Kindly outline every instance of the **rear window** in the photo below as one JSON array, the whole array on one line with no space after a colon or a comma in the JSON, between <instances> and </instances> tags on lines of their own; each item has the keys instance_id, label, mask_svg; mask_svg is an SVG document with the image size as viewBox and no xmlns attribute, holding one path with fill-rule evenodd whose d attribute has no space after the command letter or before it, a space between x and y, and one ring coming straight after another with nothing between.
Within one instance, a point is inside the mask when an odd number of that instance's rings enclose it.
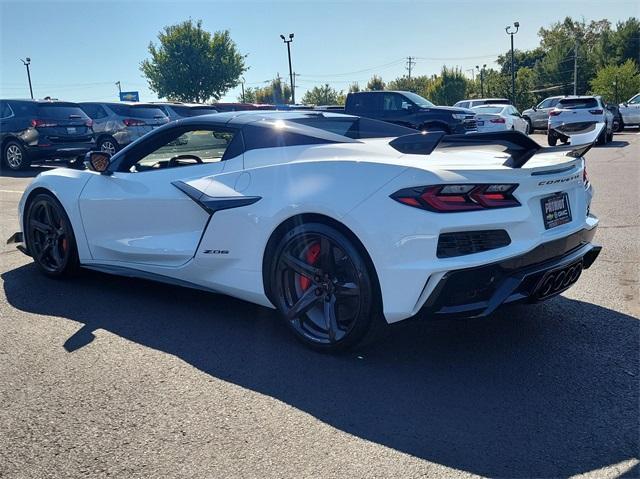
<instances>
[{"instance_id":1,"label":"rear window","mask_svg":"<svg viewBox=\"0 0 640 479\"><path fill-rule=\"evenodd\" d=\"M145 106L112 104L114 105L108 105L115 113L121 116L129 116L139 118L150 118L163 117L165 116L161 109L157 107Z\"/></svg>"},{"instance_id":2,"label":"rear window","mask_svg":"<svg viewBox=\"0 0 640 479\"><path fill-rule=\"evenodd\" d=\"M504 107L483 106L477 106L479 107L474 107L473 110L479 113L488 113L492 114L496 113L500 113L503 111Z\"/></svg>"},{"instance_id":3,"label":"rear window","mask_svg":"<svg viewBox=\"0 0 640 479\"><path fill-rule=\"evenodd\" d=\"M38 115L43 118L54 119L67 119L73 116L83 118L89 118L80 107L76 106L61 104L39 104L37 109L38 111Z\"/></svg>"},{"instance_id":4,"label":"rear window","mask_svg":"<svg viewBox=\"0 0 640 479\"><path fill-rule=\"evenodd\" d=\"M597 99L593 98L579 98L575 99L563 99L558 102L558 108L571 109L580 109L593 108L598 107Z\"/></svg>"},{"instance_id":5,"label":"rear window","mask_svg":"<svg viewBox=\"0 0 640 479\"><path fill-rule=\"evenodd\" d=\"M306 117L289 120L293 122L315 128L316 128L353 139L378 138L396 137L416 133L415 130L385 122L363 118L350 118Z\"/></svg>"},{"instance_id":6,"label":"rear window","mask_svg":"<svg viewBox=\"0 0 640 479\"><path fill-rule=\"evenodd\" d=\"M186 117L190 117L203 115L217 113L217 109L206 107L196 107L176 106L172 106L172 108L175 112L181 116Z\"/></svg>"}]
</instances>

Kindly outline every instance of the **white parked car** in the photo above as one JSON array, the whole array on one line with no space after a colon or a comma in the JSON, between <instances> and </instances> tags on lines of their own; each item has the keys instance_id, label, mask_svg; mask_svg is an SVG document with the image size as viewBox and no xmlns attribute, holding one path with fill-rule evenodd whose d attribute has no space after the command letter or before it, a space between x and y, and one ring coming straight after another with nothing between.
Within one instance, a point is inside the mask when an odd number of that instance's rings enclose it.
<instances>
[{"instance_id":1,"label":"white parked car","mask_svg":"<svg viewBox=\"0 0 640 479\"><path fill-rule=\"evenodd\" d=\"M511 130L519 131L525 134L529 134L529 124L515 107L511 105L495 104L489 104L471 108L476 114L476 121L478 132L489 132Z\"/></svg>"},{"instance_id":2,"label":"white parked car","mask_svg":"<svg viewBox=\"0 0 640 479\"><path fill-rule=\"evenodd\" d=\"M622 120L622 124L620 126L621 129L627 126L635 126L640 125L640 92L626 102L620 104L619 109Z\"/></svg>"},{"instance_id":3,"label":"white parked car","mask_svg":"<svg viewBox=\"0 0 640 479\"><path fill-rule=\"evenodd\" d=\"M479 99L465 99L457 102L452 106L462 108L468 108L470 109L477 106L492 104L503 104L507 105L511 104L511 100L504 98L483 98Z\"/></svg>"},{"instance_id":4,"label":"white parked car","mask_svg":"<svg viewBox=\"0 0 640 479\"><path fill-rule=\"evenodd\" d=\"M548 121L548 144L553 147L559 140L565 143L569 142L571 137L575 135L583 135L600 127L597 125L605 125L597 139L598 144L604 144L612 141L614 117L600 96L569 96L559 100L554 109L550 111Z\"/></svg>"},{"instance_id":5,"label":"white parked car","mask_svg":"<svg viewBox=\"0 0 640 479\"><path fill-rule=\"evenodd\" d=\"M588 212L593 192L587 180L583 156L591 145L545 149L526 136L510 131L492 134L446 135L442 132L425 133L388 123L335 113L246 111L189 118L162 126L110 157L108 152L88 152L86 169L57 169L40 173L27 188L18 206L22 230L9 239L32 258L43 273L52 277L68 276L80 267L120 275L133 276L221 293L277 309L292 332L307 345L328 351L354 346L371 333L377 321L392 323L423 313L430 318L452 315L486 316L504 303L541 301L568 289L596 259L601 248L591 243L599 220Z\"/></svg>"}]
</instances>

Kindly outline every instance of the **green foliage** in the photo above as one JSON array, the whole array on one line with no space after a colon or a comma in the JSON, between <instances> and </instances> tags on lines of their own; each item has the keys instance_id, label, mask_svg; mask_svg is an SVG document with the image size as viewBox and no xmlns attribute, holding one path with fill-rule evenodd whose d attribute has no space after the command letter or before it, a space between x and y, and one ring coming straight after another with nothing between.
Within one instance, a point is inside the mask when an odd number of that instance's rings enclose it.
<instances>
[{"instance_id":1,"label":"green foliage","mask_svg":"<svg viewBox=\"0 0 640 479\"><path fill-rule=\"evenodd\" d=\"M329 105L344 104L345 97L341 90L340 93L328 84L324 85L319 87L318 86L314 87L306 92L302 99L302 104L315 105Z\"/></svg>"},{"instance_id":2,"label":"green foliage","mask_svg":"<svg viewBox=\"0 0 640 479\"><path fill-rule=\"evenodd\" d=\"M467 79L459 68L453 68L443 67L440 75L433 78L431 82L428 84L424 95L437 105L452 105L456 102L465 98L467 87Z\"/></svg>"},{"instance_id":3,"label":"green foliage","mask_svg":"<svg viewBox=\"0 0 640 479\"><path fill-rule=\"evenodd\" d=\"M617 103L626 100L635 94L640 90L640 76L637 65L632 59L629 59L621 65L609 65L599 70L595 78L591 81L592 93L603 96L605 100Z\"/></svg>"},{"instance_id":4,"label":"green foliage","mask_svg":"<svg viewBox=\"0 0 640 479\"><path fill-rule=\"evenodd\" d=\"M385 88L385 84L381 77L376 75L373 75L372 77L367 84L367 85L366 89L369 90L373 91L378 90L384 90Z\"/></svg>"},{"instance_id":5,"label":"green foliage","mask_svg":"<svg viewBox=\"0 0 640 479\"><path fill-rule=\"evenodd\" d=\"M291 90L288 84L284 83L279 76L272 80L271 84L255 90L255 103L278 104L286 104L291 102Z\"/></svg>"},{"instance_id":6,"label":"green foliage","mask_svg":"<svg viewBox=\"0 0 640 479\"><path fill-rule=\"evenodd\" d=\"M391 81L387 85L387 89L392 90L409 91L425 96L428 87L433 80L431 77L425 76L420 76L409 78L407 76L403 76Z\"/></svg>"},{"instance_id":7,"label":"green foliage","mask_svg":"<svg viewBox=\"0 0 640 479\"><path fill-rule=\"evenodd\" d=\"M239 102L252 103L257 103L256 95L257 89L255 88L245 88L244 97L244 99L242 95L243 94L238 95L237 99Z\"/></svg>"},{"instance_id":8,"label":"green foliage","mask_svg":"<svg viewBox=\"0 0 640 479\"><path fill-rule=\"evenodd\" d=\"M349 85L349 93L361 92L358 82L354 82Z\"/></svg>"},{"instance_id":9,"label":"green foliage","mask_svg":"<svg viewBox=\"0 0 640 479\"><path fill-rule=\"evenodd\" d=\"M245 57L238 52L235 44L231 39L228 31L219 31L212 34L202 29L202 21L187 20L181 23L166 27L158 35L159 44L150 43L148 48L151 58L142 61L140 68L148 80L150 89L158 94L159 98L171 98L177 100L191 102L204 102L212 99L217 100L227 91L239 84L239 78L246 69L244 62Z\"/></svg>"}]
</instances>

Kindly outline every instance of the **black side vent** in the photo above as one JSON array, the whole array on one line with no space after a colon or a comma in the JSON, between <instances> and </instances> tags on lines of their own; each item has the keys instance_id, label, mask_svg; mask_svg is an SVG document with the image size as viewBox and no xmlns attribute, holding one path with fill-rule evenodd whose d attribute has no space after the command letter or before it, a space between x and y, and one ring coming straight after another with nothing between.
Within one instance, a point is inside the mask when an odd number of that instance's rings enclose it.
<instances>
[{"instance_id":1,"label":"black side vent","mask_svg":"<svg viewBox=\"0 0 640 479\"><path fill-rule=\"evenodd\" d=\"M446 258L459 256L482 252L506 246L510 244L511 240L508 234L505 230L485 230L481 231L473 231L444 233L439 236L437 251L437 258Z\"/></svg>"}]
</instances>

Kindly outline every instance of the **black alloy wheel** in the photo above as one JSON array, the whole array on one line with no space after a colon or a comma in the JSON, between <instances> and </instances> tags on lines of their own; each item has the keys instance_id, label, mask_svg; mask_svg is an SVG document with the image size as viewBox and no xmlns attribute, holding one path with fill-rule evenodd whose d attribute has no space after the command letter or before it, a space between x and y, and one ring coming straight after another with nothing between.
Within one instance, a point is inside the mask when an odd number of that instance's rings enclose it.
<instances>
[{"instance_id":1,"label":"black alloy wheel","mask_svg":"<svg viewBox=\"0 0 640 479\"><path fill-rule=\"evenodd\" d=\"M29 252L40 269L49 276L56 277L71 275L78 269L79 263L75 239L70 222L63 208L57 200L48 194L39 194L29 203L26 221L26 228L27 244Z\"/></svg>"},{"instance_id":2,"label":"black alloy wheel","mask_svg":"<svg viewBox=\"0 0 640 479\"><path fill-rule=\"evenodd\" d=\"M372 279L363 256L348 238L334 228L321 223L311 223L295 227L280 242L276 250L271 271L271 289L274 300L286 323L300 340L316 349L336 351L356 345L367 333L376 319Z\"/></svg>"}]
</instances>

